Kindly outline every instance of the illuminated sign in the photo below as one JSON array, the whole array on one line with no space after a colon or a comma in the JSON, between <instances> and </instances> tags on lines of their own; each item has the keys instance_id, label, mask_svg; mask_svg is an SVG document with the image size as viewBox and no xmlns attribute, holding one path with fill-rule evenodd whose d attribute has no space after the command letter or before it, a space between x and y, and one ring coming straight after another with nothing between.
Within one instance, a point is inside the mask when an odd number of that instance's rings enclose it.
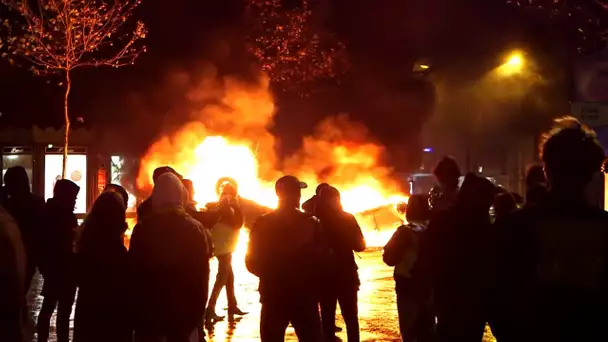
<instances>
[{"instance_id":1,"label":"illuminated sign","mask_svg":"<svg viewBox=\"0 0 608 342\"><path fill-rule=\"evenodd\" d=\"M61 146L48 145L45 149L46 154L63 154L64 148ZM68 153L71 154L86 154L86 148L80 147L69 147L68 149Z\"/></svg>"},{"instance_id":2,"label":"illuminated sign","mask_svg":"<svg viewBox=\"0 0 608 342\"><path fill-rule=\"evenodd\" d=\"M80 214L86 213L87 183L87 159L86 155L68 155L66 171L66 178L77 184L80 188L76 203L75 213ZM45 157L45 198L47 199L53 197L53 191L56 181L60 179L62 174L63 156L58 154L47 154Z\"/></svg>"},{"instance_id":3,"label":"illuminated sign","mask_svg":"<svg viewBox=\"0 0 608 342\"><path fill-rule=\"evenodd\" d=\"M33 153L33 149L30 147L4 147L2 151L3 154L29 154Z\"/></svg>"}]
</instances>

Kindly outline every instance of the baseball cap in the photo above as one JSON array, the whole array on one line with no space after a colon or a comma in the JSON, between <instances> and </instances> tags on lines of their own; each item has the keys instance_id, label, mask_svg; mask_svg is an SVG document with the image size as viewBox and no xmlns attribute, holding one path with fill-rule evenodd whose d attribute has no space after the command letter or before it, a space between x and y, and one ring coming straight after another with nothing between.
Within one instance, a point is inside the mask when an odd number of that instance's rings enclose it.
<instances>
[{"instance_id":1,"label":"baseball cap","mask_svg":"<svg viewBox=\"0 0 608 342\"><path fill-rule=\"evenodd\" d=\"M290 175L286 175L278 179L275 184L275 191L278 193L292 192L299 191L308 187L308 185L295 177Z\"/></svg>"}]
</instances>

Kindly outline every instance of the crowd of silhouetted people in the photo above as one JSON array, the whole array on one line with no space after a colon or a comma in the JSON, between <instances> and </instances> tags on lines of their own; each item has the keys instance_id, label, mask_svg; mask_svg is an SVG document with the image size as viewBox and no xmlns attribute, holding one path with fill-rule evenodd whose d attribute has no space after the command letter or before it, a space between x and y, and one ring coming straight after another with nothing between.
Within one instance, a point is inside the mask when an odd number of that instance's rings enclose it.
<instances>
[{"instance_id":1,"label":"crowd of silhouetted people","mask_svg":"<svg viewBox=\"0 0 608 342\"><path fill-rule=\"evenodd\" d=\"M498 341L581 341L604 340L605 336L603 325L608 317L608 266L606 259L608 248L608 213L587 199L586 189L595 174L602 171L605 153L593 132L573 118L556 119L554 128L542 137L540 148L541 165L528 168L525 199L508 192L479 175L467 174L459 188L460 171L454 159L446 157L437 166L434 172L440 185L430 193L429 201L423 196L413 195L405 209L408 223L398 228L384 250L383 259L389 265L395 267L394 274L401 334L404 341L481 341L487 324Z\"/></svg>"},{"instance_id":2,"label":"crowd of silhouetted people","mask_svg":"<svg viewBox=\"0 0 608 342\"><path fill-rule=\"evenodd\" d=\"M433 171L439 184L429 195L412 195L406 206L399 208L407 217L384 248L383 261L394 268L396 303L402 341L434 341L481 342L487 324L498 341L589 341L601 338L608 313L608 270L606 261L608 240L608 213L587 201L585 190L594 174L601 171L605 154L594 133L572 118L563 118L543 137L540 147L541 165L529 168L524 198L498 187L484 177L469 173L460 184L461 172L455 160L445 156ZM155 170L153 192L137 209L138 219L127 250L124 241L128 193L118 185L108 185L80 226L73 211L80 188L69 180L57 180L52 198L46 201L31 192L26 169L14 166L5 173L0 210L0 341L28 341L26 297L37 269L43 277L43 301L36 328L38 342L49 340L51 316L56 312L57 342L70 341L70 317L75 303L73 342L136 342L205 340L205 329L224 319L215 310L221 290L226 289L229 319L247 314L237 306L232 258L244 220L239 203L238 184L229 178L217 181L218 200L199 211L194 200L194 185L168 166ZM349 342L359 342L358 293L360 282L354 253L366 250L365 239L355 217L342 209L339 190L326 183L318 185L315 194L300 207L302 189L308 186L293 176L283 176L274 184L279 201L277 209L259 217L251 228L245 263L248 270L259 278L261 340L267 342L284 341L287 327L292 325L300 342L335 341L336 309L339 304ZM219 262L215 282L210 288L210 261L214 256Z\"/></svg>"}]
</instances>

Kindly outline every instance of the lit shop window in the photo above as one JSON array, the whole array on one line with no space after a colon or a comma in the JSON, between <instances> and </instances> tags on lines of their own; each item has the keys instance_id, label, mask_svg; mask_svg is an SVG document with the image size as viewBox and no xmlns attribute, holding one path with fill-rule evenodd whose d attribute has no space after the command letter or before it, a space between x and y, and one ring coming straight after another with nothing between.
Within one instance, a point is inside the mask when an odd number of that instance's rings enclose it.
<instances>
[{"instance_id":1,"label":"lit shop window","mask_svg":"<svg viewBox=\"0 0 608 342\"><path fill-rule=\"evenodd\" d=\"M87 192L87 159L86 154L69 154L67 160L66 175L66 179L70 180L77 184L80 188L76 203L75 213L80 214L86 213L87 208L86 204ZM47 199L53 197L53 190L57 180L61 179L62 171L63 155L59 154L45 154L45 198Z\"/></svg>"},{"instance_id":2,"label":"lit shop window","mask_svg":"<svg viewBox=\"0 0 608 342\"><path fill-rule=\"evenodd\" d=\"M126 180L126 169L125 160L122 156L118 156L114 155L116 156L111 156L111 171L110 169L111 177L111 183L119 185L126 189L129 195L127 211L136 211L136 204L137 200L135 196L129 191L130 187Z\"/></svg>"},{"instance_id":3,"label":"lit shop window","mask_svg":"<svg viewBox=\"0 0 608 342\"><path fill-rule=\"evenodd\" d=\"M33 168L33 152L32 148L24 147L4 147L2 153L2 177L3 179L7 170L12 167L20 166L25 169L29 179L30 190L32 190Z\"/></svg>"}]
</instances>

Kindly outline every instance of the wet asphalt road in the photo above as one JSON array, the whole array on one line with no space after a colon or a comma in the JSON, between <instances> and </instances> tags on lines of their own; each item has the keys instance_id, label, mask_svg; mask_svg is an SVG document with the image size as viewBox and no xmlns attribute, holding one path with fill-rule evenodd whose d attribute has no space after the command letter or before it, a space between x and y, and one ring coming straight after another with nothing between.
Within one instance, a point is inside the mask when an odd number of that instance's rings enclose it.
<instances>
[{"instance_id":1,"label":"wet asphalt road","mask_svg":"<svg viewBox=\"0 0 608 342\"><path fill-rule=\"evenodd\" d=\"M360 253L357 259L360 270L361 287L359 294L359 308L361 335L361 341L400 341L398 329L397 313L393 286L392 269L384 265L381 258L381 251L377 250ZM259 340L259 315L260 311L259 296L257 292L257 278L247 272L244 265L244 252L236 252L233 259L236 281L236 292L240 308L250 313L237 322L230 323L223 321L216 324L214 330L209 332L208 341L239 341L254 341ZM31 316L34 320L42 302L42 297L37 296L41 283L39 279L35 283L34 290L30 295ZM217 311L219 315L225 315L226 299L223 292L218 302ZM293 329L289 328L287 332L286 341L297 341ZM488 332L484 338L484 342L495 341ZM339 337L346 341L345 333L337 333ZM337 325L344 327L339 314ZM213 260L212 270L218 266ZM212 283L216 275L212 274ZM50 339L54 342L54 333ZM52 324L54 328L54 317Z\"/></svg>"}]
</instances>

